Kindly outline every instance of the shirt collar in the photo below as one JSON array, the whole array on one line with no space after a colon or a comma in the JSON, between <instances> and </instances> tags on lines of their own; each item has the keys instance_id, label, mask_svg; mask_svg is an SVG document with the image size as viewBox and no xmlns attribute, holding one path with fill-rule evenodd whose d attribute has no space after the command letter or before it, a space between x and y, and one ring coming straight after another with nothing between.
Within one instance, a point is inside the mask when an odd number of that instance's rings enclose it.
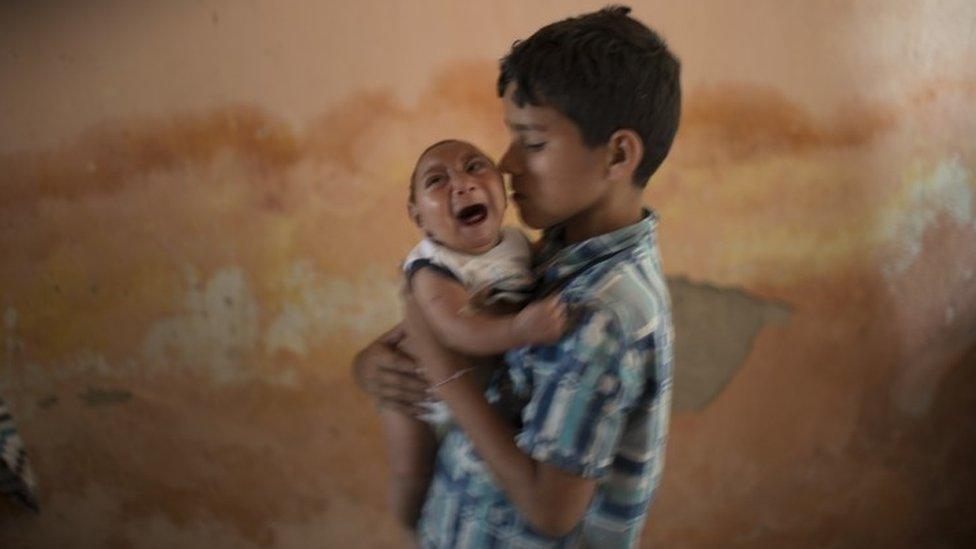
<instances>
[{"instance_id":1,"label":"shirt collar","mask_svg":"<svg viewBox=\"0 0 976 549\"><path fill-rule=\"evenodd\" d=\"M540 283L548 286L561 279L569 277L591 265L641 243L652 244L655 237L655 230L659 217L653 210L643 209L641 220L629 226L570 245L565 245L564 229L558 226L546 231L543 237L543 246L534 263L534 272Z\"/></svg>"}]
</instances>

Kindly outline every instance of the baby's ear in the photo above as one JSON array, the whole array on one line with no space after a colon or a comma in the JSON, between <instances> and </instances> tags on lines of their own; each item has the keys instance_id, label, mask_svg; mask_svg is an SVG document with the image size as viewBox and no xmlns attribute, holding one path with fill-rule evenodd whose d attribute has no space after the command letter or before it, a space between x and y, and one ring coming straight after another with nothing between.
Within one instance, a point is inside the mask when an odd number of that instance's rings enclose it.
<instances>
[{"instance_id":1,"label":"baby's ear","mask_svg":"<svg viewBox=\"0 0 976 549\"><path fill-rule=\"evenodd\" d=\"M416 206L413 202L407 203L408 214L411 219L417 227L423 229L422 220L418 210Z\"/></svg>"}]
</instances>

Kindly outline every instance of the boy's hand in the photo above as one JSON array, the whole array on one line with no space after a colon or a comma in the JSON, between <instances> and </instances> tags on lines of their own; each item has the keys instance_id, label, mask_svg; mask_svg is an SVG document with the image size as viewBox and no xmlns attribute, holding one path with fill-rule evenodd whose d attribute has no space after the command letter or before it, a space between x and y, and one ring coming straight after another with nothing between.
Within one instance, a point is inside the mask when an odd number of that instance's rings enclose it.
<instances>
[{"instance_id":1,"label":"boy's hand","mask_svg":"<svg viewBox=\"0 0 976 549\"><path fill-rule=\"evenodd\" d=\"M512 328L518 337L522 339L525 344L549 344L557 342L566 329L567 321L567 312L566 305L560 300L558 295L553 295L528 305L516 315L513 321Z\"/></svg>"},{"instance_id":2,"label":"boy's hand","mask_svg":"<svg viewBox=\"0 0 976 549\"><path fill-rule=\"evenodd\" d=\"M418 416L428 411L420 404L428 398L426 380L417 372L417 363L399 348L404 336L402 327L398 326L377 339L357 354L353 362L353 374L356 381L362 389L376 399L382 407L390 408L412 416Z\"/></svg>"}]
</instances>

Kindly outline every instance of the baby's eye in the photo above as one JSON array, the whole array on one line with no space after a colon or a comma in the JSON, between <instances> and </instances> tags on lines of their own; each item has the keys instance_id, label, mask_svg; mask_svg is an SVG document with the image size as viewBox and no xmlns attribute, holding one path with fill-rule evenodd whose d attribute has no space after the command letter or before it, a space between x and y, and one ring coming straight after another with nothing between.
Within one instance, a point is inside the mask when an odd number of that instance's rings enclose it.
<instances>
[{"instance_id":1,"label":"baby's eye","mask_svg":"<svg viewBox=\"0 0 976 549\"><path fill-rule=\"evenodd\" d=\"M487 166L486 162L482 160L473 160L468 164L467 168L468 172L478 172L486 168Z\"/></svg>"},{"instance_id":2,"label":"baby's eye","mask_svg":"<svg viewBox=\"0 0 976 549\"><path fill-rule=\"evenodd\" d=\"M522 148L529 151L538 151L543 149L546 144L545 142L534 143L530 143L522 142L521 145Z\"/></svg>"},{"instance_id":3,"label":"baby's eye","mask_svg":"<svg viewBox=\"0 0 976 549\"><path fill-rule=\"evenodd\" d=\"M427 179L425 182L425 188L429 188L443 183L444 179L443 176L438 175Z\"/></svg>"}]
</instances>

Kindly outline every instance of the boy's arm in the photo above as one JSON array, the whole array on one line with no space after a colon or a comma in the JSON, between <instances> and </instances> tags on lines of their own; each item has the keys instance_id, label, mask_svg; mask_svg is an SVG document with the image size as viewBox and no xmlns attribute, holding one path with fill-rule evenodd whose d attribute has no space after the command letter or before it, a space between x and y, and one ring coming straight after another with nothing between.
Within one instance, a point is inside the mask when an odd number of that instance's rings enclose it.
<instances>
[{"instance_id":1,"label":"boy's arm","mask_svg":"<svg viewBox=\"0 0 976 549\"><path fill-rule=\"evenodd\" d=\"M482 391L470 376L463 376L436 389L436 393L447 403L455 420L469 437L479 455L484 459L499 485L515 506L536 530L543 534L555 537L566 535L579 523L585 512L595 488L595 480L568 473L548 464L537 461L520 449L515 442L516 431L486 400ZM469 361L441 345L426 321L414 297L408 293L405 297L407 318L405 324L409 336L405 343L407 347L425 366L434 383L468 367Z\"/></svg>"},{"instance_id":2,"label":"boy's arm","mask_svg":"<svg viewBox=\"0 0 976 549\"><path fill-rule=\"evenodd\" d=\"M535 530L545 535L559 537L566 535L581 521L594 492L596 481L569 473L551 465L533 459L515 444L516 431L487 401L470 378L462 377L436 390L437 395L447 403L455 420L468 436L478 453L486 463L500 487ZM456 357L457 362L451 368L465 368L464 357Z\"/></svg>"},{"instance_id":3,"label":"boy's arm","mask_svg":"<svg viewBox=\"0 0 976 549\"><path fill-rule=\"evenodd\" d=\"M411 288L431 328L439 340L448 347L464 354L478 356L497 355L510 349L530 344L556 341L562 332L565 324L565 308L556 298L532 304L518 314L510 315L498 315L466 311L470 296L460 283L429 268L421 268L411 278Z\"/></svg>"}]
</instances>

